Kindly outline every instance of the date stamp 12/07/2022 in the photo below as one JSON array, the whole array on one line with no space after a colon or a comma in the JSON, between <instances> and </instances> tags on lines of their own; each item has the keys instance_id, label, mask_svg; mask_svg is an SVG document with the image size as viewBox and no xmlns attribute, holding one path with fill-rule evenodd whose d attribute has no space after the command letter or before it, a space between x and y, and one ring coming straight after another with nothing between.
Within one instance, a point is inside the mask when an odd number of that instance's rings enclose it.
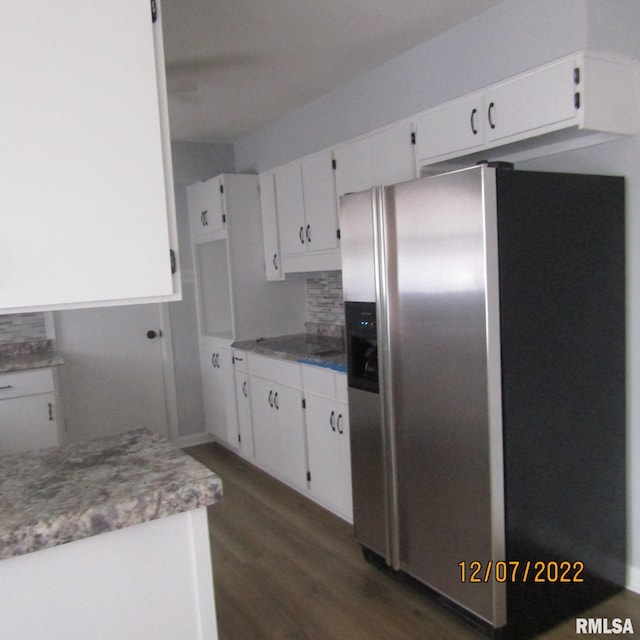
<instances>
[{"instance_id":1,"label":"date stamp 12/07/2022","mask_svg":"<svg viewBox=\"0 0 640 640\"><path fill-rule=\"evenodd\" d=\"M537 583L583 583L584 562L578 561L488 561L462 561L457 564L460 569L460 578L462 583L486 583L493 581L500 583L532 582ZM628 618L577 617L575 630L576 634L594 635L599 636L612 634L619 635L635 635L632 619Z\"/></svg>"},{"instance_id":2,"label":"date stamp 12/07/2022","mask_svg":"<svg viewBox=\"0 0 640 640\"><path fill-rule=\"evenodd\" d=\"M500 583L532 582L537 583L584 583L583 573L584 569L584 563L580 561L529 561L488 561L484 562L476 561L462 561L457 564L460 569L460 579L462 583L486 583L492 581Z\"/></svg>"}]
</instances>

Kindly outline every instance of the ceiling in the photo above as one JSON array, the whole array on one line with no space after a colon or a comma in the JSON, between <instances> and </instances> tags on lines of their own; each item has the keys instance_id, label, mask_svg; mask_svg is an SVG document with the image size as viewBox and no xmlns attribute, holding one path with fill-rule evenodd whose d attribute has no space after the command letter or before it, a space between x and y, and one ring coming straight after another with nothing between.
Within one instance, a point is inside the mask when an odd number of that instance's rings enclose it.
<instances>
[{"instance_id":1,"label":"ceiling","mask_svg":"<svg viewBox=\"0 0 640 640\"><path fill-rule=\"evenodd\" d=\"M232 142L265 126L291 111L466 20L503 0L163 0L162 7L170 121L173 140L201 142Z\"/></svg>"}]
</instances>

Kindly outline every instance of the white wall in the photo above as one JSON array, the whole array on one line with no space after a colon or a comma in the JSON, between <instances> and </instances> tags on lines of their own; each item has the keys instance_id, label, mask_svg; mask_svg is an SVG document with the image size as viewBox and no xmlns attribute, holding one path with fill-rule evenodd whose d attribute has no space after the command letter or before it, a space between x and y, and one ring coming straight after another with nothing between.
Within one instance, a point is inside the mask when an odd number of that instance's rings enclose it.
<instances>
[{"instance_id":1,"label":"white wall","mask_svg":"<svg viewBox=\"0 0 640 640\"><path fill-rule=\"evenodd\" d=\"M179 242L179 256L183 280L182 285L183 297L181 301L168 303L171 327L177 395L179 436L183 438L206 431L204 413L196 312L195 287L193 273L193 263L186 195L186 186L222 173L234 172L233 146L190 143L172 143L172 155Z\"/></svg>"},{"instance_id":2,"label":"white wall","mask_svg":"<svg viewBox=\"0 0 640 640\"><path fill-rule=\"evenodd\" d=\"M640 3L635 0L506 0L505 2L295 111L257 133L235 143L236 165L239 171L262 171L400 119L439 103L578 50L589 48L640 56ZM640 312L640 151L640 135L626 140L530 162L529 167L622 174L627 177L628 203L628 342L629 522L630 586L640 592L640 392L640 334L638 319Z\"/></svg>"}]
</instances>

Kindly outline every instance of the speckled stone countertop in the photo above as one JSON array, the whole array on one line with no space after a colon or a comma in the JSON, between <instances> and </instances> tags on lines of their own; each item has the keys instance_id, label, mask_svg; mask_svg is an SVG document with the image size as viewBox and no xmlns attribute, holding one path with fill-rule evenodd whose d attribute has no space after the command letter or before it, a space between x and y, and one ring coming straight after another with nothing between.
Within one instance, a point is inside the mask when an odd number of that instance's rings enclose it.
<instances>
[{"instance_id":1,"label":"speckled stone countertop","mask_svg":"<svg viewBox=\"0 0 640 640\"><path fill-rule=\"evenodd\" d=\"M233 342L232 347L237 349L277 358L329 368L339 371L346 371L346 357L344 349L344 339L337 337L323 336L305 333L301 333L263 339Z\"/></svg>"},{"instance_id":2,"label":"speckled stone countertop","mask_svg":"<svg viewBox=\"0 0 640 640\"><path fill-rule=\"evenodd\" d=\"M160 437L144 429L106 438L73 444L65 447L46 449L0 457L0 560L63 544L87 537L213 504L222 500L222 482L216 474Z\"/></svg>"},{"instance_id":3,"label":"speckled stone countertop","mask_svg":"<svg viewBox=\"0 0 640 640\"><path fill-rule=\"evenodd\" d=\"M54 350L53 344L51 340L44 341L24 342L0 345L0 373L19 371L63 365L64 361L62 356Z\"/></svg>"}]
</instances>

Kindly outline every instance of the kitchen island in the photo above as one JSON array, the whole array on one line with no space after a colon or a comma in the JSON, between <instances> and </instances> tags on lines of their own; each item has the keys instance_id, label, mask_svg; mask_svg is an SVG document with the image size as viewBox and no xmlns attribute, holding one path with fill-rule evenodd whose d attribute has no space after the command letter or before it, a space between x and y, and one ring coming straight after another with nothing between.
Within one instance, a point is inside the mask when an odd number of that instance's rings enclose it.
<instances>
[{"instance_id":1,"label":"kitchen island","mask_svg":"<svg viewBox=\"0 0 640 640\"><path fill-rule=\"evenodd\" d=\"M148 430L138 430L107 438L60 447L0 457L0 627L4 638L26 640L64 638L68 640L194 639L217 638L206 507L222 500L222 483L214 473Z\"/></svg>"}]
</instances>

